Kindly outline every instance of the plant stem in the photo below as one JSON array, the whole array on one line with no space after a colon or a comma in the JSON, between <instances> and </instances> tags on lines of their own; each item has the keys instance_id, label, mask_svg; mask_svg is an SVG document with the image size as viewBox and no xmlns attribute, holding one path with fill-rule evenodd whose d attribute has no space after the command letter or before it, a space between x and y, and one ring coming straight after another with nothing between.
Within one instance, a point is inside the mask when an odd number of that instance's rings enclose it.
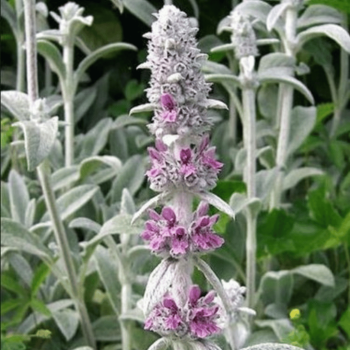
<instances>
[{"instance_id":1,"label":"plant stem","mask_svg":"<svg viewBox=\"0 0 350 350\"><path fill-rule=\"evenodd\" d=\"M16 0L15 3L16 12L17 20L17 33L20 34L16 36L17 50L17 69L16 86L16 90L19 91L24 92L25 90L25 52L23 47L24 43L23 33L22 33L20 24L19 23L22 19L21 12L22 14L23 8L23 4L22 0Z\"/></svg>"},{"instance_id":2,"label":"plant stem","mask_svg":"<svg viewBox=\"0 0 350 350\"><path fill-rule=\"evenodd\" d=\"M79 290L77 277L66 234L60 217L58 211L50 180L50 176L48 170L49 166L43 162L38 167L38 176L43 192L45 202L51 218L56 241L58 244L64 265L67 273L71 291L72 298L74 298L75 306L79 314L83 333L88 345L95 349L96 346L92 328L88 313L83 298L83 294Z\"/></svg>"},{"instance_id":3,"label":"plant stem","mask_svg":"<svg viewBox=\"0 0 350 350\"><path fill-rule=\"evenodd\" d=\"M330 136L332 139L335 135L339 125L341 118L342 113L347 103L346 94L347 96L347 86L349 74L349 56L346 51L341 48L340 59L340 78L338 92L337 97L338 97L336 101L333 101L335 106L331 129ZM343 24L344 29L347 29L347 17L345 14Z\"/></svg>"},{"instance_id":4,"label":"plant stem","mask_svg":"<svg viewBox=\"0 0 350 350\"><path fill-rule=\"evenodd\" d=\"M132 290L131 285L130 283L126 283L122 285L121 298L121 307L122 315L128 312L131 308L131 302L130 298L132 294ZM122 341L122 350L131 350L132 348L131 335L129 324L126 323L130 321L122 321L121 323Z\"/></svg>"},{"instance_id":5,"label":"plant stem","mask_svg":"<svg viewBox=\"0 0 350 350\"><path fill-rule=\"evenodd\" d=\"M27 92L28 94L30 107L32 107L34 103L38 98L38 91L37 68L37 58L36 41L35 39L36 35L35 12L35 0L24 0L25 24L26 48L26 52L27 82Z\"/></svg>"},{"instance_id":6,"label":"plant stem","mask_svg":"<svg viewBox=\"0 0 350 350\"><path fill-rule=\"evenodd\" d=\"M68 38L63 46L63 60L66 70L65 88L61 90L63 91L64 107L65 121L67 124L65 130L65 166L68 167L74 164L74 106L73 104L75 91L74 90L73 73L74 51L74 46Z\"/></svg>"},{"instance_id":7,"label":"plant stem","mask_svg":"<svg viewBox=\"0 0 350 350\"><path fill-rule=\"evenodd\" d=\"M236 145L237 141L237 112L235 107L235 103L233 95L233 94L237 93L235 88L230 94L229 92L229 123L228 127L230 139L232 140L233 145ZM237 69L237 65L235 60L234 59L233 54L229 54L228 57L230 70L234 73L236 73Z\"/></svg>"},{"instance_id":8,"label":"plant stem","mask_svg":"<svg viewBox=\"0 0 350 350\"><path fill-rule=\"evenodd\" d=\"M251 88L243 88L242 93L243 102L244 120L245 143L245 147L247 151L247 160L245 172L245 181L247 185L247 195L248 199L256 198L256 185L255 181L256 167L256 118L255 95L255 91ZM255 295L256 263L256 214L251 212L249 207L246 212L247 229L246 248L246 257L247 261L246 266L246 276L247 280L246 284L247 290L247 303L249 308L254 308Z\"/></svg>"},{"instance_id":9,"label":"plant stem","mask_svg":"<svg viewBox=\"0 0 350 350\"><path fill-rule=\"evenodd\" d=\"M112 237L108 236L105 240L106 244L111 251L115 259L117 260L119 269L118 270L118 278L122 287L121 290L121 313L122 315L126 313L131 309L131 305L132 287L128 277L129 275L127 266L125 266L125 260L128 258L122 254L119 248ZM120 323L122 339L122 350L132 350L132 345L131 334L129 321L125 320L121 320ZM119 311L115 310L116 313L119 317Z\"/></svg>"},{"instance_id":10,"label":"plant stem","mask_svg":"<svg viewBox=\"0 0 350 350\"><path fill-rule=\"evenodd\" d=\"M17 45L17 69L16 86L16 90L19 91L24 92L25 90L25 53L22 46L24 42L18 42Z\"/></svg>"},{"instance_id":11,"label":"plant stem","mask_svg":"<svg viewBox=\"0 0 350 350\"><path fill-rule=\"evenodd\" d=\"M53 190L50 182L49 167L44 161L37 167L39 180L42 188L46 205L50 215L56 240L59 246L68 276L72 297L74 300L76 308L79 314L84 336L88 344L94 349L96 348L95 341L88 313L81 294L80 295L74 266L70 251L66 234L58 212ZM31 109L38 98L37 62L35 32L35 0L24 0L25 20L26 44L27 70L27 85L30 107Z\"/></svg>"},{"instance_id":12,"label":"plant stem","mask_svg":"<svg viewBox=\"0 0 350 350\"><path fill-rule=\"evenodd\" d=\"M280 122L276 161L276 165L279 171L271 198L270 205L270 209L279 208L281 204L281 198L283 189L282 186L285 169L286 165L290 126L290 117L293 104L293 89L290 85L280 84L280 92L279 97L280 97L278 110L281 113ZM285 34L285 38L283 38L284 49L286 54L291 57L295 58L296 22L297 24L297 7L290 5L286 11Z\"/></svg>"}]
</instances>

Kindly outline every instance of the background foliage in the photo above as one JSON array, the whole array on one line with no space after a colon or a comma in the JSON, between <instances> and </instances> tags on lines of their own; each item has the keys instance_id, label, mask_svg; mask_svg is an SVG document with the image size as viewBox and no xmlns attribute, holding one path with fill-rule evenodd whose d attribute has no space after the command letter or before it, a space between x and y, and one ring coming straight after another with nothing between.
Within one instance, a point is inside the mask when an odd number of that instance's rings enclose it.
<instances>
[{"instance_id":1,"label":"background foliage","mask_svg":"<svg viewBox=\"0 0 350 350\"><path fill-rule=\"evenodd\" d=\"M144 90L148 85L149 73L135 68L146 59L146 40L141 36L149 30L148 7L161 8L163 1L143 2L144 10L136 0L125 1L123 14L118 11L121 2L79 0L78 4L85 8L84 15L94 16L93 26L83 28L79 36L89 50L93 51L107 44L123 41L135 45L139 50L111 53L91 66L80 83L74 102L75 120L75 165L64 168L62 145L57 142L49 157L52 165L53 183L61 216L68 234L69 243L84 291L84 296L100 350L121 349L119 320L124 318L132 335L134 349L147 349L157 336L143 330L136 303L143 293L148 274L159 261L145 250L138 234L142 231L142 219L133 228L129 225L131 216L142 203L153 196L146 183L144 173L148 165L146 148L153 143L146 126L151 117L150 112L134 118L127 115L132 107L147 102ZM332 40L321 38L312 41L301 50L297 58L309 66L310 72L299 77L312 92L317 110L317 119L309 128L309 132L297 142L292 167L313 167L322 170L322 175L301 178L286 189L283 208L269 211L265 207L258 220L258 302L255 329L246 346L268 341L280 341L311 349L349 350L350 326L350 112L346 107L334 135L330 133L335 108L325 70L329 68L336 84L340 78L340 49ZM81 345L82 339L72 300L52 272L53 267L61 268L51 230L49 219L35 172L28 172L23 145L15 142L22 139L21 132L12 126L15 120L12 113L2 107L1 114L1 194L2 242L1 304L2 348L7 349L73 349ZM245 193L238 156L243 129L238 122L238 143L233 143L229 134L227 110L213 115L216 121L212 139L217 148L219 158L225 165L214 193L228 203L233 193ZM241 213L233 222L223 213L215 228L225 239L225 245L206 259L222 279L236 278L244 286L245 222ZM179 0L174 4L199 21L199 48L209 54L209 60L229 66L226 53L209 53L212 47L229 42L228 34L215 35L219 21L229 14L235 1L223 1L218 4L208 0L189 1ZM1 90L14 90L16 86L16 44L12 30L7 21L1 16ZM272 86L261 90L258 96L258 118L264 137L258 142L274 147L276 143L271 121L276 103L276 89ZM60 95L57 76L50 71L43 57L39 55L39 81L41 96ZM121 316L120 293L120 270L128 277L133 289L132 310ZM327 4L348 16L350 12L347 1L310 0L307 4ZM228 92L219 84L213 84L212 96L229 104ZM108 255L114 243L121 244L124 263ZM46 0L47 9L55 12L65 1ZM54 111L63 120L63 105L58 98ZM207 289L203 276L197 272L194 277L196 283ZM75 68L85 55L84 51L76 48ZM294 125L296 136L306 127L301 119ZM270 157L267 152L259 161L259 168L263 170ZM295 93L297 105L309 106L303 96ZM300 317L291 319L289 314L292 309L300 309ZM48 16L49 28L57 28L57 23ZM267 48L261 47L261 56L268 52ZM52 334L39 333L48 329ZM58 136L63 139L63 128Z\"/></svg>"}]
</instances>

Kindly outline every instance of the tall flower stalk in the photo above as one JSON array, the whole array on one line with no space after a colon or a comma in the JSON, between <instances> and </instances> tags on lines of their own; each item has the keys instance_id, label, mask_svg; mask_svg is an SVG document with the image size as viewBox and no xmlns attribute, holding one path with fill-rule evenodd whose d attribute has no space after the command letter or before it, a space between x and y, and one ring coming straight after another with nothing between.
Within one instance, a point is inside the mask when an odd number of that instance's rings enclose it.
<instances>
[{"instance_id":1,"label":"tall flower stalk","mask_svg":"<svg viewBox=\"0 0 350 350\"><path fill-rule=\"evenodd\" d=\"M144 35L149 40L147 61L138 68L147 68L151 70L151 79L147 94L150 104L136 107L130 113L147 110L154 110L154 116L149 128L156 138L155 146L148 149L152 165L146 174L153 190L161 193L155 199L170 199L160 212L148 209L149 219L141 236L148 241L152 252L163 259L150 276L143 301L143 308L146 318L145 328L156 332L163 336L163 341L156 342L151 348L156 349L171 342L174 349L182 349L187 344L198 348L219 349L216 345L205 339L221 331L217 321L225 314L229 319L238 312L233 306L222 284L210 268L199 256L220 247L225 241L214 232L213 226L218 221L219 215L208 216L209 202L233 215L231 209L217 197L209 192L216 184L218 174L223 165L215 159L215 147L210 147L208 132L212 123L205 113L208 107L227 108L222 102L208 99L210 85L206 83L200 69L207 58L196 46L195 35L198 29L193 27L185 14L172 5L166 5L156 14L157 20L152 26L152 32ZM194 265L201 271L216 290L202 296L199 287L193 284L191 277ZM197 209L193 212L194 197L202 199ZM215 298L217 292L223 308ZM153 199L149 202L153 204L157 200ZM232 350L236 346L232 340ZM149 206L145 205L141 211Z\"/></svg>"},{"instance_id":2,"label":"tall flower stalk","mask_svg":"<svg viewBox=\"0 0 350 350\"><path fill-rule=\"evenodd\" d=\"M74 118L74 99L78 82L74 81L74 71L73 67L74 61L74 48L76 36L83 27L85 25L91 25L93 20L92 16L83 17L82 14L85 9L72 2L68 2L67 4L59 8L60 16L52 11L51 16L58 22L59 26L60 37L59 41L63 48L63 62L65 69L64 78L60 80L64 103L64 112L66 125L65 134L65 165L70 166L74 164L74 127L75 123Z\"/></svg>"},{"instance_id":3,"label":"tall flower stalk","mask_svg":"<svg viewBox=\"0 0 350 350\"><path fill-rule=\"evenodd\" d=\"M255 57L258 53L255 34L251 24L248 19L237 12L233 11L231 14L231 22L232 34L231 39L234 46L236 59L239 60L241 89L242 89L243 125L243 135L244 147L246 151L246 164L244 174L244 179L247 186L247 196L248 200L252 200L256 198L256 183L255 185L256 168L256 90L258 85L254 70ZM246 210L247 233L246 244L246 269L247 291L247 302L249 307L253 308L255 303L254 299L256 287L255 285L256 273L256 245L257 247L256 228L257 212L252 211L249 206Z\"/></svg>"},{"instance_id":4,"label":"tall flower stalk","mask_svg":"<svg viewBox=\"0 0 350 350\"><path fill-rule=\"evenodd\" d=\"M79 291L76 272L69 247L67 237L57 207L50 179L49 170L44 161L37 167L38 175L43 192L45 201L52 223L56 241L60 249L61 256L67 272L71 296L75 303L75 306L79 314L83 333L87 344L95 349L95 341L89 316L83 298L83 292ZM31 113L35 113L40 102L38 94L37 63L37 57L35 33L35 0L24 0L25 20L26 46L27 68L27 85L29 106Z\"/></svg>"},{"instance_id":5,"label":"tall flower stalk","mask_svg":"<svg viewBox=\"0 0 350 350\"><path fill-rule=\"evenodd\" d=\"M276 183L271 198L271 208L279 208L281 204L281 199L283 188L282 184L287 160L287 150L289 138L290 126L291 122L290 118L293 105L293 89L292 85L280 84L278 112L277 116L279 128L276 159L276 165L280 171L277 176ZM294 59L296 58L296 34L298 11L302 3L302 0L290 0L285 11L285 36L282 40L285 54Z\"/></svg>"}]
</instances>

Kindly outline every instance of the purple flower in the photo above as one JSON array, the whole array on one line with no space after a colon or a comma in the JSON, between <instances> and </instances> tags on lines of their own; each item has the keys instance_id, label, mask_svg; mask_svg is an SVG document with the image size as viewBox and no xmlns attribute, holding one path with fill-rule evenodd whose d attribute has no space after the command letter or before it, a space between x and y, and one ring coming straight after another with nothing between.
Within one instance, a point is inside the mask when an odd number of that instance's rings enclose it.
<instances>
[{"instance_id":1,"label":"purple flower","mask_svg":"<svg viewBox=\"0 0 350 350\"><path fill-rule=\"evenodd\" d=\"M171 111L175 109L175 102L173 98L170 94L166 93L161 96L161 103L163 108L168 111Z\"/></svg>"},{"instance_id":2,"label":"purple flower","mask_svg":"<svg viewBox=\"0 0 350 350\"><path fill-rule=\"evenodd\" d=\"M216 322L218 315L219 306L214 302L215 292L212 291L202 298L200 288L196 285L192 285L189 291L187 303L183 307L179 307L174 300L168 293L164 296L162 301L156 306L147 319L145 323L145 329L154 331L164 336L177 336L183 338L187 338L191 340L205 338L214 334L219 333L221 329L217 326Z\"/></svg>"},{"instance_id":3,"label":"purple flower","mask_svg":"<svg viewBox=\"0 0 350 350\"><path fill-rule=\"evenodd\" d=\"M205 215L208 210L208 206L205 202L201 202L194 216L194 220L191 224L190 228L190 232L192 247L192 251L197 252L214 250L220 247L224 243L224 239L216 234L213 230L213 226L217 221L219 217L217 214L210 217Z\"/></svg>"}]
</instances>

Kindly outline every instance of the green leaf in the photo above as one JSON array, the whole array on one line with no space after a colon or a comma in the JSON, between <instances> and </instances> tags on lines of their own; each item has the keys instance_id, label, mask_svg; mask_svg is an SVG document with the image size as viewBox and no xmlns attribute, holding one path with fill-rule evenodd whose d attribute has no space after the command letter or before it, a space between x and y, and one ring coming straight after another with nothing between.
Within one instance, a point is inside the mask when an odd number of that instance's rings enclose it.
<instances>
[{"instance_id":1,"label":"green leaf","mask_svg":"<svg viewBox=\"0 0 350 350\"><path fill-rule=\"evenodd\" d=\"M299 49L308 41L314 38L321 36L327 36L332 39L340 45L344 50L350 54L350 37L346 30L341 27L337 25L331 24L324 24L326 25L321 25L310 28L298 34L296 39L298 43Z\"/></svg>"},{"instance_id":2,"label":"green leaf","mask_svg":"<svg viewBox=\"0 0 350 350\"><path fill-rule=\"evenodd\" d=\"M323 5L314 5L308 6L301 16L297 19L297 27L300 28L311 26L324 23L333 23L340 24L342 21L342 15L338 11L333 8L329 6Z\"/></svg>"},{"instance_id":3,"label":"green leaf","mask_svg":"<svg viewBox=\"0 0 350 350\"><path fill-rule=\"evenodd\" d=\"M148 124L148 121L144 119L139 118L135 118L128 115L119 115L112 125L112 128L113 130L120 129L126 126L133 125L144 125Z\"/></svg>"},{"instance_id":4,"label":"green leaf","mask_svg":"<svg viewBox=\"0 0 350 350\"><path fill-rule=\"evenodd\" d=\"M126 188L128 189L131 195L134 195L141 186L144 180L145 168L143 164L142 156L136 155L127 160L121 169L119 174L113 182L111 192L112 196L111 197L112 202L120 201L121 199L123 189Z\"/></svg>"},{"instance_id":5,"label":"green leaf","mask_svg":"<svg viewBox=\"0 0 350 350\"><path fill-rule=\"evenodd\" d=\"M308 0L308 4L310 5L315 4L321 4L329 6L339 10L345 13L350 14L350 3L346 0Z\"/></svg>"},{"instance_id":6,"label":"green leaf","mask_svg":"<svg viewBox=\"0 0 350 350\"><path fill-rule=\"evenodd\" d=\"M339 324L344 331L345 331L349 338L350 336L350 307L347 308L347 309L342 315L339 321Z\"/></svg>"},{"instance_id":7,"label":"green leaf","mask_svg":"<svg viewBox=\"0 0 350 350\"><path fill-rule=\"evenodd\" d=\"M308 88L302 83L298 80L293 77L286 75L281 75L280 69L278 68L270 68L272 69L267 69L262 72L258 74L258 78L261 84L270 83L284 83L290 85L305 96L311 104L314 104L314 100L312 94Z\"/></svg>"},{"instance_id":8,"label":"green leaf","mask_svg":"<svg viewBox=\"0 0 350 350\"><path fill-rule=\"evenodd\" d=\"M230 199L230 203L229 203L236 215L247 207L254 206L258 206L258 211L254 211L255 216L257 213L260 209L260 200L257 198L248 199L246 195L238 193L234 193L231 197Z\"/></svg>"},{"instance_id":9,"label":"green leaf","mask_svg":"<svg viewBox=\"0 0 350 350\"><path fill-rule=\"evenodd\" d=\"M58 130L58 117L53 117L48 120L41 123L37 123L33 121L28 121L18 122L14 124L20 126L24 132L25 140L25 147L28 169L29 171L33 171L41 162L47 158L51 151L54 145L57 136Z\"/></svg>"},{"instance_id":10,"label":"green leaf","mask_svg":"<svg viewBox=\"0 0 350 350\"><path fill-rule=\"evenodd\" d=\"M49 267L46 264L42 263L41 263L36 270L34 274L33 278L31 282L31 292L33 296L37 294L42 284L50 273L51 271Z\"/></svg>"},{"instance_id":11,"label":"green leaf","mask_svg":"<svg viewBox=\"0 0 350 350\"><path fill-rule=\"evenodd\" d=\"M19 277L25 282L26 286L30 287L32 278L33 278L33 271L31 266L27 260L19 253L14 252L10 252L7 256L8 261Z\"/></svg>"},{"instance_id":12,"label":"green leaf","mask_svg":"<svg viewBox=\"0 0 350 350\"><path fill-rule=\"evenodd\" d=\"M25 223L25 215L29 202L29 194L27 188L23 179L15 170L11 170L9 176L9 185L8 190L9 188L10 205L12 218L17 221L24 225Z\"/></svg>"},{"instance_id":13,"label":"green leaf","mask_svg":"<svg viewBox=\"0 0 350 350\"><path fill-rule=\"evenodd\" d=\"M95 86L94 86L87 88L80 91L79 92L75 97L74 102L75 109L74 114L74 122L76 125L80 119L86 114L94 103L97 96L97 90Z\"/></svg>"},{"instance_id":14,"label":"green leaf","mask_svg":"<svg viewBox=\"0 0 350 350\"><path fill-rule=\"evenodd\" d=\"M131 80L130 80L126 86L125 89L124 93L126 98L128 101L132 101L143 95L145 87L146 86L142 83L137 83L139 82L135 79Z\"/></svg>"},{"instance_id":15,"label":"green leaf","mask_svg":"<svg viewBox=\"0 0 350 350\"><path fill-rule=\"evenodd\" d=\"M143 22L150 27L153 22L155 21L155 17L152 15L157 12L157 10L151 3L146 0L123 0L123 1L125 8L138 18Z\"/></svg>"},{"instance_id":16,"label":"green leaf","mask_svg":"<svg viewBox=\"0 0 350 350\"><path fill-rule=\"evenodd\" d=\"M288 305L289 302L292 296L294 283L293 277L290 271L277 271L279 272L272 271L268 271L262 278L260 284L259 290L261 294L261 297L265 305L274 303L277 304L283 304Z\"/></svg>"},{"instance_id":17,"label":"green leaf","mask_svg":"<svg viewBox=\"0 0 350 350\"><path fill-rule=\"evenodd\" d=\"M36 207L36 202L35 198L34 198L29 201L29 202L25 212L25 223L24 221L25 227L29 228L32 227L33 223L34 223Z\"/></svg>"},{"instance_id":18,"label":"green leaf","mask_svg":"<svg viewBox=\"0 0 350 350\"><path fill-rule=\"evenodd\" d=\"M74 74L75 85L76 84L77 85L88 68L99 59L105 56L110 53L122 50L137 50L137 48L133 45L125 43L113 43L115 44L110 44L102 47L96 50L83 59Z\"/></svg>"},{"instance_id":19,"label":"green leaf","mask_svg":"<svg viewBox=\"0 0 350 350\"><path fill-rule=\"evenodd\" d=\"M114 310L117 315L119 314L120 302L120 284L118 279L117 272L119 268L116 258L112 255L110 251L100 245L101 246L97 246L94 252L94 258L96 262L97 271L106 290L106 294Z\"/></svg>"},{"instance_id":20,"label":"green leaf","mask_svg":"<svg viewBox=\"0 0 350 350\"><path fill-rule=\"evenodd\" d=\"M75 165L73 166L61 168L54 172L51 176L51 181L53 188L54 191L56 191L66 187L69 187L71 185L75 182L79 180L80 175L78 170L80 170L78 166Z\"/></svg>"},{"instance_id":21,"label":"green leaf","mask_svg":"<svg viewBox=\"0 0 350 350\"><path fill-rule=\"evenodd\" d=\"M96 170L100 170L98 169L103 165L107 165L110 169L111 173L115 176L120 170L122 168L122 164L118 157L111 156L92 156L94 157L85 158L80 164L80 178L83 179L90 175L92 173Z\"/></svg>"},{"instance_id":22,"label":"green leaf","mask_svg":"<svg viewBox=\"0 0 350 350\"><path fill-rule=\"evenodd\" d=\"M296 186L299 182L308 177L315 176L323 175L324 173L322 170L314 168L308 167L304 167L302 168L294 169L287 174L283 180L283 190L287 190Z\"/></svg>"},{"instance_id":23,"label":"green leaf","mask_svg":"<svg viewBox=\"0 0 350 350\"><path fill-rule=\"evenodd\" d=\"M230 82L234 84L238 87L241 87L241 83L240 78L232 74L208 74L204 76L207 82L220 82L218 83Z\"/></svg>"},{"instance_id":24,"label":"green leaf","mask_svg":"<svg viewBox=\"0 0 350 350\"><path fill-rule=\"evenodd\" d=\"M287 338L288 334L293 330L293 327L290 322L289 319L280 319L276 320L258 320L254 322L260 327L267 327L272 329L276 335L280 342ZM270 349L269 347L263 348L265 344L261 344L262 348L260 349L264 350L266 349L266 350ZM271 348L278 350L283 349L282 345L281 347ZM294 350L294 347L289 348ZM290 350L289 349L288 346L286 349ZM277 345L281 345L283 344L279 344Z\"/></svg>"},{"instance_id":25,"label":"green leaf","mask_svg":"<svg viewBox=\"0 0 350 350\"><path fill-rule=\"evenodd\" d=\"M316 107L304 107L298 106L293 108L291 115L291 122L289 136L289 140L287 152L289 155L299 148L313 129L316 121Z\"/></svg>"},{"instance_id":26,"label":"green leaf","mask_svg":"<svg viewBox=\"0 0 350 350\"><path fill-rule=\"evenodd\" d=\"M122 193L121 204L120 213L123 214L127 214L131 215L135 214L136 211L135 204L131 195L129 191L125 188Z\"/></svg>"},{"instance_id":27,"label":"green leaf","mask_svg":"<svg viewBox=\"0 0 350 350\"><path fill-rule=\"evenodd\" d=\"M283 53L276 52L274 53L270 53L262 57L259 63L258 73L260 74L267 70L279 67L278 68L281 73L282 68L284 72L289 73L290 76L292 72L293 72L296 64L296 59Z\"/></svg>"},{"instance_id":28,"label":"green leaf","mask_svg":"<svg viewBox=\"0 0 350 350\"><path fill-rule=\"evenodd\" d=\"M18 282L13 279L13 278L6 274L2 274L1 277L1 286L15 293L19 296L25 297L27 296L27 292L25 288L21 286Z\"/></svg>"},{"instance_id":29,"label":"green leaf","mask_svg":"<svg viewBox=\"0 0 350 350\"><path fill-rule=\"evenodd\" d=\"M256 197L260 198L263 201L267 199L273 187L278 174L277 168L274 168L266 170L261 170L255 174L256 190Z\"/></svg>"},{"instance_id":30,"label":"green leaf","mask_svg":"<svg viewBox=\"0 0 350 350\"><path fill-rule=\"evenodd\" d=\"M330 226L334 227L338 227L341 222L341 218L339 214L336 210L331 202L326 198L324 193L320 190L315 190L308 193L308 206L310 211L310 215L314 220L325 228L327 228Z\"/></svg>"},{"instance_id":31,"label":"green leaf","mask_svg":"<svg viewBox=\"0 0 350 350\"><path fill-rule=\"evenodd\" d=\"M98 155L102 151L106 144L108 140L108 135L111 129L113 122L111 118L104 118L99 120L99 122L84 136L82 144L82 149L80 153L79 158L82 160L89 157Z\"/></svg>"},{"instance_id":32,"label":"green leaf","mask_svg":"<svg viewBox=\"0 0 350 350\"><path fill-rule=\"evenodd\" d=\"M52 314L53 318L54 318L55 322L67 341L70 341L74 336L77 331L79 324L79 317L78 313L74 310L70 309L65 309L63 310L57 311Z\"/></svg>"},{"instance_id":33,"label":"green leaf","mask_svg":"<svg viewBox=\"0 0 350 350\"><path fill-rule=\"evenodd\" d=\"M27 334L31 332L36 328L43 322L49 319L49 317L42 314L37 313L33 313L30 315L22 322L17 331L23 334ZM49 310L50 310L51 314L53 314L60 310L67 308L73 305L75 305L74 304L73 300L69 299L62 299L58 301L56 301L46 305Z\"/></svg>"},{"instance_id":34,"label":"green leaf","mask_svg":"<svg viewBox=\"0 0 350 350\"><path fill-rule=\"evenodd\" d=\"M309 265L301 266L291 270L292 273L301 275L317 282L324 285L333 287L335 285L333 273L331 271L327 266L320 264L311 264Z\"/></svg>"},{"instance_id":35,"label":"green leaf","mask_svg":"<svg viewBox=\"0 0 350 350\"><path fill-rule=\"evenodd\" d=\"M70 228L78 228L83 229L90 230L96 233L97 234L99 233L101 229L101 225L90 219L82 217L78 218L77 218L71 221L69 225Z\"/></svg>"},{"instance_id":36,"label":"green leaf","mask_svg":"<svg viewBox=\"0 0 350 350\"><path fill-rule=\"evenodd\" d=\"M104 238L110 235L115 234L121 234L136 235L140 234L143 230L143 226L141 222L136 225L131 223L132 215L126 214L118 214L106 222L102 227L99 233L93 238L87 242L87 246L91 246L95 245L99 242Z\"/></svg>"},{"instance_id":37,"label":"green leaf","mask_svg":"<svg viewBox=\"0 0 350 350\"><path fill-rule=\"evenodd\" d=\"M18 28L16 15L15 11L8 1L4 0L1 0L1 15L4 19L5 18L9 25L15 36L17 41L19 40L19 36L20 34L17 29Z\"/></svg>"},{"instance_id":38,"label":"green leaf","mask_svg":"<svg viewBox=\"0 0 350 350\"><path fill-rule=\"evenodd\" d=\"M50 255L50 251L40 242L38 237L24 227L19 223L7 218L1 218L1 223L2 243L3 245L17 249L26 252L30 254L36 255L42 258L48 258Z\"/></svg>"},{"instance_id":39,"label":"green leaf","mask_svg":"<svg viewBox=\"0 0 350 350\"><path fill-rule=\"evenodd\" d=\"M274 6L268 14L266 22L267 30L270 31L274 28L280 18L282 18L283 15L289 6L290 5L286 2L279 4Z\"/></svg>"},{"instance_id":40,"label":"green leaf","mask_svg":"<svg viewBox=\"0 0 350 350\"><path fill-rule=\"evenodd\" d=\"M226 214L232 218L235 218L235 213L231 207L224 201L219 197L212 193L208 192L202 192L197 195L200 199L205 201L216 208L220 211Z\"/></svg>"},{"instance_id":41,"label":"green leaf","mask_svg":"<svg viewBox=\"0 0 350 350\"><path fill-rule=\"evenodd\" d=\"M45 315L43 316L51 317L51 312L47 307L41 300L37 299L33 299L30 301L30 305L33 310L39 313Z\"/></svg>"},{"instance_id":42,"label":"green leaf","mask_svg":"<svg viewBox=\"0 0 350 350\"><path fill-rule=\"evenodd\" d=\"M23 299L17 298L19 299L10 299L2 302L1 305L1 315L3 315L12 310L16 308L22 304L23 304Z\"/></svg>"},{"instance_id":43,"label":"green leaf","mask_svg":"<svg viewBox=\"0 0 350 350\"><path fill-rule=\"evenodd\" d=\"M60 214L61 220L65 220L88 202L96 193L100 189L96 186L92 185L81 185L70 190L57 199L57 204L58 210ZM49 220L49 213L47 212L40 221L44 222Z\"/></svg>"},{"instance_id":44,"label":"green leaf","mask_svg":"<svg viewBox=\"0 0 350 350\"><path fill-rule=\"evenodd\" d=\"M119 326L119 322L117 317L108 315L109 316L102 316L92 324L93 330L96 340L100 341L109 342L120 342L121 338L121 336Z\"/></svg>"},{"instance_id":45,"label":"green leaf","mask_svg":"<svg viewBox=\"0 0 350 350\"><path fill-rule=\"evenodd\" d=\"M324 119L333 113L334 109L334 103L325 103L317 105L317 112L316 125L320 125Z\"/></svg>"},{"instance_id":46,"label":"green leaf","mask_svg":"<svg viewBox=\"0 0 350 350\"><path fill-rule=\"evenodd\" d=\"M57 74L60 80L61 84L62 87L66 78L66 70L64 65L62 56L56 46L48 41L42 39L37 41L37 49L38 53L45 57L45 58L49 64L51 70Z\"/></svg>"},{"instance_id":47,"label":"green leaf","mask_svg":"<svg viewBox=\"0 0 350 350\"><path fill-rule=\"evenodd\" d=\"M20 121L30 120L29 102L28 95L22 92L16 91L1 91L1 102L9 111L14 117Z\"/></svg>"},{"instance_id":48,"label":"green leaf","mask_svg":"<svg viewBox=\"0 0 350 350\"><path fill-rule=\"evenodd\" d=\"M294 241L289 237L294 225L295 219L289 215L283 210L275 209L268 213L262 213L259 217L259 225L258 223L259 230L258 251L258 256L266 255L266 251L270 254L275 255L285 251L295 251L295 246Z\"/></svg>"}]
</instances>

